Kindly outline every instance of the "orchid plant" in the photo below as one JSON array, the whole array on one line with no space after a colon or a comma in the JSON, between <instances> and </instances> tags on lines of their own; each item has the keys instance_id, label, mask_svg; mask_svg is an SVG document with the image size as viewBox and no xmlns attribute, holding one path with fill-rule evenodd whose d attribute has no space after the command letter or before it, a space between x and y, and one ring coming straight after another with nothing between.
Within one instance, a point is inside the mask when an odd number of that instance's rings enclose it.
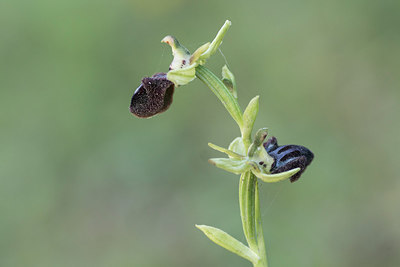
<instances>
[{"instance_id":1,"label":"orchid plant","mask_svg":"<svg viewBox=\"0 0 400 267\"><path fill-rule=\"evenodd\" d=\"M222 78L219 78L204 66L207 61L218 49L222 42L224 36L232 23L227 20L217 34L212 42L208 42L201 46L191 54L174 36L167 36L161 40L172 48L173 60L167 73L157 73L151 77L144 78L141 84L134 93L131 101L130 110L135 116L142 118L149 118L167 110L172 102L175 87L186 85L197 77L217 96L240 129L241 136L234 139L227 148L208 143L211 148L228 155L224 158L213 158L208 161L219 168L240 176L239 183L239 194L240 212L244 234L247 244L242 243L224 231L214 227L203 225L196 225L209 239L226 249L250 261L254 267L268 267L260 210L258 182L274 183L289 179L292 183L298 179L313 159L314 155L309 149L298 145L287 145L279 146L275 137L266 140L268 129L264 128L258 129L252 139L253 126L259 110L259 96L253 97L243 112L238 104L236 83L234 75L225 65L222 69Z\"/></svg>"}]
</instances>

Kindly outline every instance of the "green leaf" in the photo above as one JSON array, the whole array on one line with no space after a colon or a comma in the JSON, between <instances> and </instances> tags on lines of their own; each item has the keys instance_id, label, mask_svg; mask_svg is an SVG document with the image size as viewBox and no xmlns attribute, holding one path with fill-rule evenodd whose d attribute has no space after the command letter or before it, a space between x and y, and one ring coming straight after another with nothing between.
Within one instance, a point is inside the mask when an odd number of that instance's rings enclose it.
<instances>
[{"instance_id":1,"label":"green leaf","mask_svg":"<svg viewBox=\"0 0 400 267\"><path fill-rule=\"evenodd\" d=\"M296 168L285 172L273 174L266 174L253 168L252 171L254 175L263 181L268 183L272 183L281 181L285 180L289 178L295 174L299 171L300 171L300 168Z\"/></svg>"},{"instance_id":2,"label":"green leaf","mask_svg":"<svg viewBox=\"0 0 400 267\"><path fill-rule=\"evenodd\" d=\"M224 248L239 256L244 258L248 260L254 264L258 262L260 258L255 252L236 239L225 232L217 228L204 225L196 225L196 227L202 231L207 237L215 243Z\"/></svg>"},{"instance_id":3,"label":"green leaf","mask_svg":"<svg viewBox=\"0 0 400 267\"><path fill-rule=\"evenodd\" d=\"M209 159L209 162L217 167L232 173L237 174L241 174L251 169L252 167L251 163L247 160L246 159L240 160L228 158L211 158L213 159Z\"/></svg>"}]
</instances>

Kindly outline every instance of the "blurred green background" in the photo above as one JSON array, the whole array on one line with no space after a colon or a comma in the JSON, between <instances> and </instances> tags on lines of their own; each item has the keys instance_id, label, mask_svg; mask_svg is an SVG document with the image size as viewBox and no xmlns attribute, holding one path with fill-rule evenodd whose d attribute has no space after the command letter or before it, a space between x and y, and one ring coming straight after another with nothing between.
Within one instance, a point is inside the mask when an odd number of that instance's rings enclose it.
<instances>
[{"instance_id":1,"label":"blurred green background","mask_svg":"<svg viewBox=\"0 0 400 267\"><path fill-rule=\"evenodd\" d=\"M400 181L398 171L400 160L400 64L400 1L332 1L220 1L150 0L82 1L18 0L0 1L0 266L251 266L248 262L211 243L193 224L207 224L221 228L244 242L238 204L238 178L208 164L206 159L222 155L206 147L209 141L226 147L239 133L234 123L215 96L198 80L176 90L173 104L167 112L148 120L135 118L128 111L131 96L143 77L167 69L172 58L170 48L159 42L166 34L174 34L190 51L212 39L226 18L233 22L221 49L238 81L240 103L243 108L254 95L261 95L261 106L256 128L267 126L281 144L300 144L309 147L316 155L315 160L297 183L263 184L261 188L262 209L270 266L400 266ZM226 61L218 52L207 65L218 74Z\"/></svg>"}]
</instances>

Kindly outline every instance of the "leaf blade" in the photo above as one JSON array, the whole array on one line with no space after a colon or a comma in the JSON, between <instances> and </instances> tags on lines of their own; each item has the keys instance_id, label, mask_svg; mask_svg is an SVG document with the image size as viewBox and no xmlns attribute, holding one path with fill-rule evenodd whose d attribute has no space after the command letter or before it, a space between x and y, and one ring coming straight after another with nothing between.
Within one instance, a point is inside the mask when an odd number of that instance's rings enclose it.
<instances>
[{"instance_id":1,"label":"leaf blade","mask_svg":"<svg viewBox=\"0 0 400 267\"><path fill-rule=\"evenodd\" d=\"M225 232L217 228L209 226L203 225L195 225L200 230L212 241L218 245L239 256L248 260L253 263L259 262L260 257L252 250L241 242L236 239Z\"/></svg>"}]
</instances>

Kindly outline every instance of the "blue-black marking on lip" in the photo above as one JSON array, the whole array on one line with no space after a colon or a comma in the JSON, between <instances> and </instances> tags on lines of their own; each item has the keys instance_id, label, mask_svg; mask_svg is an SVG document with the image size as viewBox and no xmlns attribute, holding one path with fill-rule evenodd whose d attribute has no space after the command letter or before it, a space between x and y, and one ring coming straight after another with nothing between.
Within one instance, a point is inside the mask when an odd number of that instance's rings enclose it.
<instances>
[{"instance_id":1,"label":"blue-black marking on lip","mask_svg":"<svg viewBox=\"0 0 400 267\"><path fill-rule=\"evenodd\" d=\"M300 168L300 171L293 175L290 179L291 183L297 181L305 170L308 165L313 161L314 155L309 149L303 146L297 145L285 145L279 146L276 138L271 136L263 145L269 155L274 158L274 162L272 166L270 171L272 174L276 173L280 173L286 171L296 168Z\"/></svg>"}]
</instances>

